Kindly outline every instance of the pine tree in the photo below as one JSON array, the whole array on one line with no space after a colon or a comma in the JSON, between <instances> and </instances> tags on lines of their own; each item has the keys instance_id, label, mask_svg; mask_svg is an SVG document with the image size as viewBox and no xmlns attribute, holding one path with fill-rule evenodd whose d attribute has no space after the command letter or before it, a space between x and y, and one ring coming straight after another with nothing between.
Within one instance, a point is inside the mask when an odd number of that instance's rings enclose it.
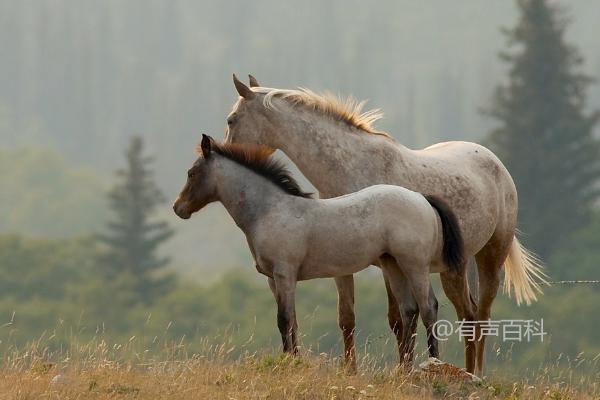
<instances>
[{"instance_id":1,"label":"pine tree","mask_svg":"<svg viewBox=\"0 0 600 400\"><path fill-rule=\"evenodd\" d=\"M499 128L492 132L490 146L504 162L515 180L519 197L519 228L525 232L524 241L544 258L550 255L557 244L588 221L593 201L598 198L597 182L600 175L600 147L592 132L599 116L599 112L585 113L585 91L591 82L590 78L579 71L583 60L576 48L565 42L564 35L567 24L563 12L546 0L519 0L518 4L521 16L516 28L505 31L510 48L518 47L515 51L503 53L499 56L510 65L508 83L497 88L490 114L500 122Z\"/></svg>"},{"instance_id":2,"label":"pine tree","mask_svg":"<svg viewBox=\"0 0 600 400\"><path fill-rule=\"evenodd\" d=\"M151 216L159 205L165 201L163 194L154 182L150 165L153 159L143 154L143 140L134 136L126 153L127 167L116 172L120 181L108 194L109 206L115 218L107 224L108 233L100 236L100 240L107 246L107 252L102 258L101 263L109 279L123 282L134 290L141 301L149 303L163 292L172 281L172 276L160 270L168 263L168 258L161 258L156 254L158 247L171 237L173 232L165 222L152 220Z\"/></svg>"}]
</instances>

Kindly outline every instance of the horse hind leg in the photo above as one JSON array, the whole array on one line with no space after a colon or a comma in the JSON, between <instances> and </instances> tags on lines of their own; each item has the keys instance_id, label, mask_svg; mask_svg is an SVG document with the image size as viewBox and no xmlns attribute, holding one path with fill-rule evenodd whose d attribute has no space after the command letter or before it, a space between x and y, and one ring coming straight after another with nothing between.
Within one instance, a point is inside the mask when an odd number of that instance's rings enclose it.
<instances>
[{"instance_id":1,"label":"horse hind leg","mask_svg":"<svg viewBox=\"0 0 600 400\"><path fill-rule=\"evenodd\" d=\"M476 317L475 305L470 296L466 273L461 274L451 271L445 271L440 273L441 282L445 293L448 298L454 306L456 310L459 319L471 324L473 330L470 335L465 335L465 364L467 372L473 373L475 369L476 349L476 337L478 330L474 324Z\"/></svg>"},{"instance_id":2,"label":"horse hind leg","mask_svg":"<svg viewBox=\"0 0 600 400\"><path fill-rule=\"evenodd\" d=\"M507 257L512 242L513 234L510 237L499 240L493 237L475 257L478 265L479 285L479 303L477 313L478 321L488 321L491 317L491 308L498 291L500 284L501 269ZM477 343L477 356L476 373L483 377L485 358L485 345L486 337L482 334Z\"/></svg>"}]
</instances>

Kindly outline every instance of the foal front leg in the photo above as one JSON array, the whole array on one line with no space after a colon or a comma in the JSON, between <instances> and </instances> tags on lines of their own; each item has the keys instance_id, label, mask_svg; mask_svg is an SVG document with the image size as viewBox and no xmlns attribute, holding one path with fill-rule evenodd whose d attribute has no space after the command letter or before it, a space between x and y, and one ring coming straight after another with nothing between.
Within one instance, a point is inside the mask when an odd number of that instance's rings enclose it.
<instances>
[{"instance_id":1,"label":"foal front leg","mask_svg":"<svg viewBox=\"0 0 600 400\"><path fill-rule=\"evenodd\" d=\"M297 355L298 349L296 341L296 333L297 329L295 307L295 300L296 278L291 273L291 269L283 268L275 268L273 275L273 280L275 287L275 295L278 307L277 316L277 325L282 338L283 348L284 352Z\"/></svg>"},{"instance_id":2,"label":"foal front leg","mask_svg":"<svg viewBox=\"0 0 600 400\"><path fill-rule=\"evenodd\" d=\"M293 324L292 344L293 348L297 348L298 347L297 338L297 332L298 328L297 317L295 316ZM277 294L276 289L275 282L273 278L268 278L268 281L269 287L277 303Z\"/></svg>"}]
</instances>

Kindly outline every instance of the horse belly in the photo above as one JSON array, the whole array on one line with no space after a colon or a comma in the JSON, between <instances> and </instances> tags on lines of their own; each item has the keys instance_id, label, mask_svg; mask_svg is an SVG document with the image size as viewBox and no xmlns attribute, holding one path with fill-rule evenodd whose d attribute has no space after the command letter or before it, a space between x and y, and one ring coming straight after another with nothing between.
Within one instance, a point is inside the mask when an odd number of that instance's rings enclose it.
<instances>
[{"instance_id":1,"label":"horse belly","mask_svg":"<svg viewBox=\"0 0 600 400\"><path fill-rule=\"evenodd\" d=\"M322 278L329 278L350 275L361 271L369 266L372 262L368 262L360 264L358 263L350 264L345 264L341 265L332 263L322 264L313 264L307 263L302 265L299 269L297 279L300 280L308 280Z\"/></svg>"}]
</instances>

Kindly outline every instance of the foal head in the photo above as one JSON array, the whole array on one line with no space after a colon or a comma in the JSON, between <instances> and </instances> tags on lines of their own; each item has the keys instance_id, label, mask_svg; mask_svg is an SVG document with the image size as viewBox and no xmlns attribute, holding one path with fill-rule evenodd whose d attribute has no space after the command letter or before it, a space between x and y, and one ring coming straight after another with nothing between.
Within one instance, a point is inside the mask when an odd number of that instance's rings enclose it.
<instances>
[{"instance_id":1,"label":"foal head","mask_svg":"<svg viewBox=\"0 0 600 400\"><path fill-rule=\"evenodd\" d=\"M264 146L229 143L220 143L208 136L203 135L202 141L198 149L200 154L198 159L188 171L188 177L185 185L173 206L175 213L183 219L188 219L194 212L198 211L208 204L218 200L223 202L218 189L222 188L224 184L231 184L236 185L248 183L247 175L241 175L230 168L236 164L260 178L252 183L257 185L266 184L273 185L283 192L293 196L310 198L311 194L303 191L281 160L271 157L272 149ZM266 191L262 191L263 196Z\"/></svg>"},{"instance_id":2,"label":"foal head","mask_svg":"<svg viewBox=\"0 0 600 400\"><path fill-rule=\"evenodd\" d=\"M216 195L216 181L213 172L213 159L212 152L214 143L212 138L203 134L201 143L199 149L200 156L188 171L186 183L173 206L175 212L181 219L189 219L194 212L198 211L208 204L217 200Z\"/></svg>"}]
</instances>

